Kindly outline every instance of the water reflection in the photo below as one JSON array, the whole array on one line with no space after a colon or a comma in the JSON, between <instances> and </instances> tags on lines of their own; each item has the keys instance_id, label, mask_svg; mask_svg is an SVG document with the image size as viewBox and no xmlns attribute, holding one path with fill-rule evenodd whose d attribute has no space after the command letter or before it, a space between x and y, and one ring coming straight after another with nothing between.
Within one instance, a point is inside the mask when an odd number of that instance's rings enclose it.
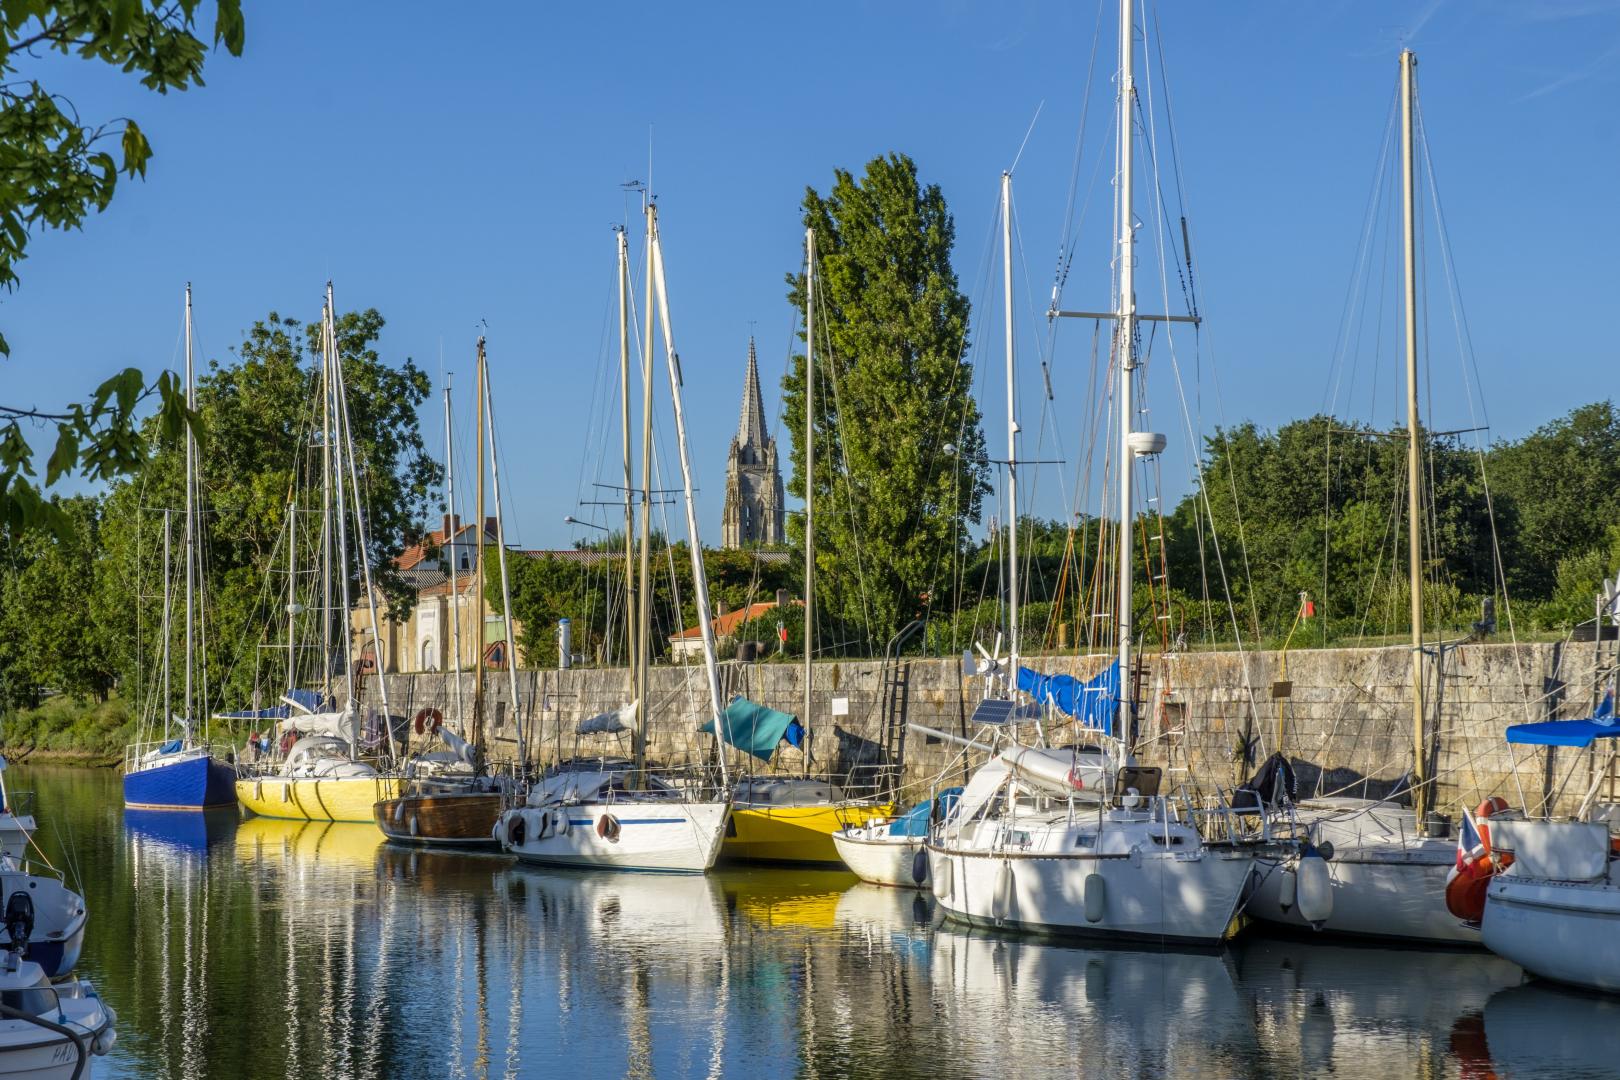
<instances>
[{"instance_id":1,"label":"water reflection","mask_svg":"<svg viewBox=\"0 0 1620 1080\"><path fill-rule=\"evenodd\" d=\"M850 875L825 871L728 869L709 877L577 873L520 866L500 857L390 847L370 825L123 814L115 772L32 769L26 783L39 791L42 843L74 849L93 916L82 966L121 1014L119 1048L98 1067L98 1077L483 1078L567 1074L583 1077L723 1077L1230 1076L1592 1076L1614 1071L1619 1002L1522 982L1519 969L1487 954L1348 947L1320 939L1246 939L1223 953L1128 951L1001 936L943 925L928 895L859 884Z\"/></svg>"}]
</instances>

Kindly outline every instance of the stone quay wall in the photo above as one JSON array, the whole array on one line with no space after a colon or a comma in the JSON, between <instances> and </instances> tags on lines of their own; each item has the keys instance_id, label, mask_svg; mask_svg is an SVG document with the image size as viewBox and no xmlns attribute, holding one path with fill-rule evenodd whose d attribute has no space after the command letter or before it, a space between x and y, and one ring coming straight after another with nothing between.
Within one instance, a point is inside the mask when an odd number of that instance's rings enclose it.
<instances>
[{"instance_id":1,"label":"stone quay wall","mask_svg":"<svg viewBox=\"0 0 1620 1080\"><path fill-rule=\"evenodd\" d=\"M1140 762L1165 768L1164 788L1208 796L1229 791L1279 746L1296 766L1302 794L1387 795L1410 770L1413 739L1410 649L1388 647L1274 652L1194 652L1146 657L1135 672L1139 710L1134 738ZM1571 813L1595 782L1604 801L1620 797L1620 786L1605 777L1607 749L1511 747L1503 739L1508 724L1587 716L1595 703L1595 677L1613 664L1613 644L1600 659L1590 643L1472 644L1445 649L1437 704L1434 653L1425 653L1432 774L1439 777L1437 808L1453 814L1493 793L1540 812ZM973 710L984 695L984 679L964 677L959 659L909 659L888 665L879 660L837 660L814 664L809 723L812 771L870 783L876 766L899 770L907 787L921 793L942 777L955 784L983 757L964 760L959 746L912 731L898 736L906 721L957 735L971 735ZM515 682L532 765L577 755L629 752L628 734L576 736L578 721L627 704L633 694L624 668L518 671ZM649 755L661 765L693 765L712 760L713 739L697 733L710 711L703 665L659 665L650 672ZM723 701L735 695L797 715L803 712L803 664L725 662L720 666ZM389 712L407 717L437 707L451 724L470 711L471 676L463 676L463 708L456 709L453 674L386 675ZM496 761L512 761L518 746L508 673L486 675L490 755ZM1105 667L1108 657L1034 657L1026 665L1088 677ZM770 768L796 774L806 766L800 750L783 746ZM1044 734L1055 745L1092 741L1067 723ZM382 703L375 678L362 689L367 705Z\"/></svg>"}]
</instances>

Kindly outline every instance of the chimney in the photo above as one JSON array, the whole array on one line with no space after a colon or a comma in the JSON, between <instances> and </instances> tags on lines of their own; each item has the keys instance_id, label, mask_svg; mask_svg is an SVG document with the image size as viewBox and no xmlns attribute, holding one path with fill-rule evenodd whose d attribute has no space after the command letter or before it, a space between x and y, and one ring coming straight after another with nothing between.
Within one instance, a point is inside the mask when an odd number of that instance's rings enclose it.
<instances>
[{"instance_id":1,"label":"chimney","mask_svg":"<svg viewBox=\"0 0 1620 1080\"><path fill-rule=\"evenodd\" d=\"M486 516L484 520L484 532L486 536L492 537L498 535L497 520L494 516Z\"/></svg>"},{"instance_id":2,"label":"chimney","mask_svg":"<svg viewBox=\"0 0 1620 1080\"><path fill-rule=\"evenodd\" d=\"M442 517L442 538L443 542L447 543L453 538L452 527L452 516L447 514Z\"/></svg>"}]
</instances>

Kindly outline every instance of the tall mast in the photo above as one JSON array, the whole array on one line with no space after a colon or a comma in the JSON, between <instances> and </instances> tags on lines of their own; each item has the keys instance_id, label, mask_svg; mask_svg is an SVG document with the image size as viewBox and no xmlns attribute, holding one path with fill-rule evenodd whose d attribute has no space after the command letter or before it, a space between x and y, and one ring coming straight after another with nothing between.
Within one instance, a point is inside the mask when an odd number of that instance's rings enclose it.
<instances>
[{"instance_id":1,"label":"tall mast","mask_svg":"<svg viewBox=\"0 0 1620 1080\"><path fill-rule=\"evenodd\" d=\"M1414 765L1413 774L1413 806L1420 832L1430 797L1426 784L1425 719L1422 651L1423 637L1420 501L1421 470L1417 380L1417 317L1415 263L1415 204L1413 127L1415 103L1415 54L1410 50L1401 51L1402 153L1404 222L1405 327L1407 390L1408 463L1408 525Z\"/></svg>"},{"instance_id":2,"label":"tall mast","mask_svg":"<svg viewBox=\"0 0 1620 1080\"><path fill-rule=\"evenodd\" d=\"M1013 687L1017 685L1020 632L1019 619L1018 499L1017 492L1016 439L1019 429L1016 418L1014 329L1013 316L1013 278L1010 213L1011 173L1004 170L1001 179L1001 201L1007 406L1007 465L1009 510L1008 573L1009 591L1009 668Z\"/></svg>"},{"instance_id":3,"label":"tall mast","mask_svg":"<svg viewBox=\"0 0 1620 1080\"><path fill-rule=\"evenodd\" d=\"M709 607L709 595L694 499L694 485L683 410L679 360L673 337L660 241L655 219L652 235L653 272L665 347L667 369L670 382L678 449L682 473L685 510L693 572L695 599L704 649L707 678L717 741L724 743L721 736L723 711L714 636ZM722 784L729 787L723 751L720 755Z\"/></svg>"},{"instance_id":4,"label":"tall mast","mask_svg":"<svg viewBox=\"0 0 1620 1080\"><path fill-rule=\"evenodd\" d=\"M450 377L447 373L444 397L446 471L445 498L446 541L449 554L451 595L450 606L453 638L451 651L453 664L455 713L463 734L467 733L465 712L463 708L460 622L459 614L460 600L458 565L456 554L457 536L459 523L456 519L453 474L453 433Z\"/></svg>"},{"instance_id":5,"label":"tall mast","mask_svg":"<svg viewBox=\"0 0 1620 1080\"><path fill-rule=\"evenodd\" d=\"M635 727L637 744L643 743L649 706L651 640L650 547L653 377L654 311L653 239L655 234L657 206L649 200L645 205L646 225L645 297L642 372L642 404L641 519L639 564L638 641L636 671L637 682Z\"/></svg>"},{"instance_id":6,"label":"tall mast","mask_svg":"<svg viewBox=\"0 0 1620 1080\"><path fill-rule=\"evenodd\" d=\"M185 727L184 736L189 737L194 715L195 595L196 532L194 498L196 455L194 434L188 421L185 436L185 510L183 556L185 561L185 633L184 707ZM185 290L185 396L188 411L195 411L195 405L191 286L188 281Z\"/></svg>"},{"instance_id":7,"label":"tall mast","mask_svg":"<svg viewBox=\"0 0 1620 1080\"><path fill-rule=\"evenodd\" d=\"M624 506L625 604L624 613L627 663L631 697L635 699L638 670L635 577L632 561L634 552L632 487L633 481L630 389L629 280L629 257L627 237L624 228L615 229L618 285L623 484ZM642 728L638 722L633 731L632 753L635 772L638 778L645 765L645 748Z\"/></svg>"},{"instance_id":8,"label":"tall mast","mask_svg":"<svg viewBox=\"0 0 1620 1080\"><path fill-rule=\"evenodd\" d=\"M474 747L483 746L485 649L484 628L486 613L484 548L485 532L485 451L486 429L484 403L487 392L484 360L485 340L481 335L476 341L476 414L477 454L475 508L475 535L478 546L478 555L475 567L476 617L472 628L475 652L475 675L472 740Z\"/></svg>"},{"instance_id":9,"label":"tall mast","mask_svg":"<svg viewBox=\"0 0 1620 1080\"><path fill-rule=\"evenodd\" d=\"M1134 427L1133 377L1137 362L1134 350L1136 311L1134 288L1135 256L1133 190L1134 23L1133 0L1120 0L1120 59L1118 117L1118 288L1116 322L1116 344L1119 390L1120 445L1118 465L1120 480L1117 613L1119 681L1117 737L1127 738L1130 713L1132 622L1132 488L1134 463L1130 437Z\"/></svg>"},{"instance_id":10,"label":"tall mast","mask_svg":"<svg viewBox=\"0 0 1620 1080\"><path fill-rule=\"evenodd\" d=\"M328 405L332 420L329 436L334 437L336 454L333 460L333 492L336 512L337 538L337 557L334 564L340 587L342 636L346 698L345 710L352 718L358 714L354 678L353 636L349 623L351 604L347 566L348 539L346 522L344 473L342 463L344 448L341 435L340 388L335 333L335 314L332 285L329 280L326 295L325 346L327 358L329 392ZM351 757L358 754L357 734L351 734Z\"/></svg>"},{"instance_id":11,"label":"tall mast","mask_svg":"<svg viewBox=\"0 0 1620 1080\"><path fill-rule=\"evenodd\" d=\"M497 552L503 602L506 669L508 677L510 705L518 748L519 773L523 775L527 767L527 747L518 692L511 595L508 576L504 535L504 514L500 491L498 451L493 429L492 395L482 343L480 338L479 364L484 384L482 415L488 435L490 464L495 505Z\"/></svg>"},{"instance_id":12,"label":"tall mast","mask_svg":"<svg viewBox=\"0 0 1620 1080\"><path fill-rule=\"evenodd\" d=\"M286 609L287 613L287 634L286 638L287 660L286 692L290 693L296 685L296 617L297 613L296 592L296 498L294 485L290 484L288 498L288 559L287 564L288 580Z\"/></svg>"},{"instance_id":13,"label":"tall mast","mask_svg":"<svg viewBox=\"0 0 1620 1080\"><path fill-rule=\"evenodd\" d=\"M328 341L331 290L329 286L323 309L321 389L322 393L322 480L321 585L322 696L330 697L332 693L332 649L331 634L333 623L332 590L332 477L333 473L332 450L331 352Z\"/></svg>"},{"instance_id":14,"label":"tall mast","mask_svg":"<svg viewBox=\"0 0 1620 1080\"><path fill-rule=\"evenodd\" d=\"M805 761L808 765L811 738L813 629L814 625L814 451L815 447L814 408L815 371L814 364L815 236L813 228L806 228L806 345L805 390L804 596L803 629L804 647L803 702L801 722L804 728Z\"/></svg>"},{"instance_id":15,"label":"tall mast","mask_svg":"<svg viewBox=\"0 0 1620 1080\"><path fill-rule=\"evenodd\" d=\"M171 688L170 684L172 623L171 615L172 607L171 548L171 511L165 507L163 518L164 526L163 557L163 577L164 599L162 615L162 633L163 637L162 664L164 740L168 741L172 710Z\"/></svg>"}]
</instances>

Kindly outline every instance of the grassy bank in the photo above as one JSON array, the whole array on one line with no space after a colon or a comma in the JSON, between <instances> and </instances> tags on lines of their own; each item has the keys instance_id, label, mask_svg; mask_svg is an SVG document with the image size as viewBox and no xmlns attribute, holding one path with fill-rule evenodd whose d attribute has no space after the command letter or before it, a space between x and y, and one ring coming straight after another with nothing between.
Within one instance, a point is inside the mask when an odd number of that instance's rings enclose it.
<instances>
[{"instance_id":1,"label":"grassy bank","mask_svg":"<svg viewBox=\"0 0 1620 1080\"><path fill-rule=\"evenodd\" d=\"M115 695L104 702L59 695L48 699L37 708L12 710L0 722L0 748L12 760L50 761L79 764L113 764L121 761L125 745L133 738L134 725L126 703Z\"/></svg>"}]
</instances>

